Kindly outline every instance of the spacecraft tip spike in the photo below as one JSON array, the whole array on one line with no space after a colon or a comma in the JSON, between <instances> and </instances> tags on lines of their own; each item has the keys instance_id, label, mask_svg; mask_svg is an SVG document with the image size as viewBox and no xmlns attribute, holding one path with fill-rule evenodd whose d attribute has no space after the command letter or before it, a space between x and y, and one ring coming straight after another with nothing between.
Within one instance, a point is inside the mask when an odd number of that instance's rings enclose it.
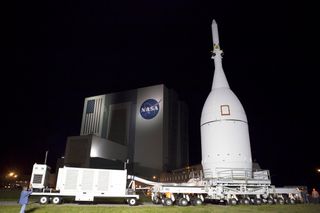
<instances>
[{"instance_id":1,"label":"spacecraft tip spike","mask_svg":"<svg viewBox=\"0 0 320 213\"><path fill-rule=\"evenodd\" d=\"M212 36L214 49L220 49L219 46L219 41L218 28L217 24L215 20L216 19L213 19L211 27L212 27Z\"/></svg>"}]
</instances>

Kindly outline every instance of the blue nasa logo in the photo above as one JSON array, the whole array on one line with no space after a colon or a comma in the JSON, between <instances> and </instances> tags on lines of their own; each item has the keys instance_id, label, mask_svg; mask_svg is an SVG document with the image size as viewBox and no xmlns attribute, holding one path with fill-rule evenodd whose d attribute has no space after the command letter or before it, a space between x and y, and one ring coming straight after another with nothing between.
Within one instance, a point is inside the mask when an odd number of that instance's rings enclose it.
<instances>
[{"instance_id":1,"label":"blue nasa logo","mask_svg":"<svg viewBox=\"0 0 320 213\"><path fill-rule=\"evenodd\" d=\"M140 108L140 113L143 118L148 120L154 118L158 113L160 109L160 104L159 106L160 100L159 102L153 99L147 99L147 100L143 102Z\"/></svg>"}]
</instances>

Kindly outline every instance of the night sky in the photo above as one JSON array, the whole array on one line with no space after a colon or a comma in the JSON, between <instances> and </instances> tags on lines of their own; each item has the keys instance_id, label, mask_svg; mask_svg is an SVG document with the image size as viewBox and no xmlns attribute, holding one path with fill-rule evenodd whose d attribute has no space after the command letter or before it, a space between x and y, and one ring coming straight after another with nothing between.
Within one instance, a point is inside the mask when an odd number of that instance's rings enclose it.
<instances>
[{"instance_id":1,"label":"night sky","mask_svg":"<svg viewBox=\"0 0 320 213\"><path fill-rule=\"evenodd\" d=\"M319 140L319 104L318 85L319 61L317 28L319 28L314 7L300 3L293 4L285 1L256 1L252 2L240 1L146 0L144 1L63 1L40 5L35 3L25 2L15 5L14 17L8 21L8 37L2 50L6 77L2 76L2 113L5 117L2 129L0 172L4 174L11 169L16 169L21 173L30 174L34 162L43 163L45 151L49 149L48 162L54 169L57 158L63 156L67 137L79 135L84 101L85 97L121 91L159 84L163 84L177 92L180 99L187 103L189 109L190 165L201 163L200 130L200 117L203 104L211 89L214 67L211 57L212 44L211 29L212 18L217 20L221 47L224 51L223 67L231 88L243 104L248 118L253 159L257 161L263 169L269 169L273 184L280 186L285 185L304 185L320 187L320 175L315 168L320 167Z\"/></svg>"}]
</instances>

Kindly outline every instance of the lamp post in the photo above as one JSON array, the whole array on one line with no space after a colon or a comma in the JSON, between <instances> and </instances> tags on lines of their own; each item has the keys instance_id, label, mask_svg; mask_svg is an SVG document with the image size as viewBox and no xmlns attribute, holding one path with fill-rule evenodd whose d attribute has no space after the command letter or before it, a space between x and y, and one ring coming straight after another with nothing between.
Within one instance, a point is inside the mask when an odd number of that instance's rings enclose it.
<instances>
[{"instance_id":1,"label":"lamp post","mask_svg":"<svg viewBox=\"0 0 320 213\"><path fill-rule=\"evenodd\" d=\"M7 174L7 178L10 179L16 179L18 176L18 174L14 172L10 172Z\"/></svg>"},{"instance_id":2,"label":"lamp post","mask_svg":"<svg viewBox=\"0 0 320 213\"><path fill-rule=\"evenodd\" d=\"M18 179L18 174L16 172L12 171L8 172L6 176L5 175L6 181L7 183L5 184L9 184L5 187L9 188L9 189L14 187L16 183L17 177Z\"/></svg>"}]
</instances>

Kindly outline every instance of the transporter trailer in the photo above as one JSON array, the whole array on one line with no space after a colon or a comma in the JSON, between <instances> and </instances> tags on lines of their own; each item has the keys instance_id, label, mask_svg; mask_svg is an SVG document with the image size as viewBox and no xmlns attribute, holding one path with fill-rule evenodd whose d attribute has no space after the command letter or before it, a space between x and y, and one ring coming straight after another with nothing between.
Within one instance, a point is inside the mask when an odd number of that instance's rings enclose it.
<instances>
[{"instance_id":1,"label":"transporter trailer","mask_svg":"<svg viewBox=\"0 0 320 213\"><path fill-rule=\"evenodd\" d=\"M127 178L150 186L151 198L154 204L162 204L166 206L170 206L175 204L180 206L195 205L200 205L206 201L212 201L218 203L223 203L231 205L242 204L248 205L251 204L259 205L264 204L294 204L301 201L301 194L299 189L295 187L274 187L271 183L268 169L261 171L253 172L253 178L240 179L231 175L232 176L221 176L220 178L212 179L191 179L186 183L165 183L153 182L137 177L129 175Z\"/></svg>"}]
</instances>

